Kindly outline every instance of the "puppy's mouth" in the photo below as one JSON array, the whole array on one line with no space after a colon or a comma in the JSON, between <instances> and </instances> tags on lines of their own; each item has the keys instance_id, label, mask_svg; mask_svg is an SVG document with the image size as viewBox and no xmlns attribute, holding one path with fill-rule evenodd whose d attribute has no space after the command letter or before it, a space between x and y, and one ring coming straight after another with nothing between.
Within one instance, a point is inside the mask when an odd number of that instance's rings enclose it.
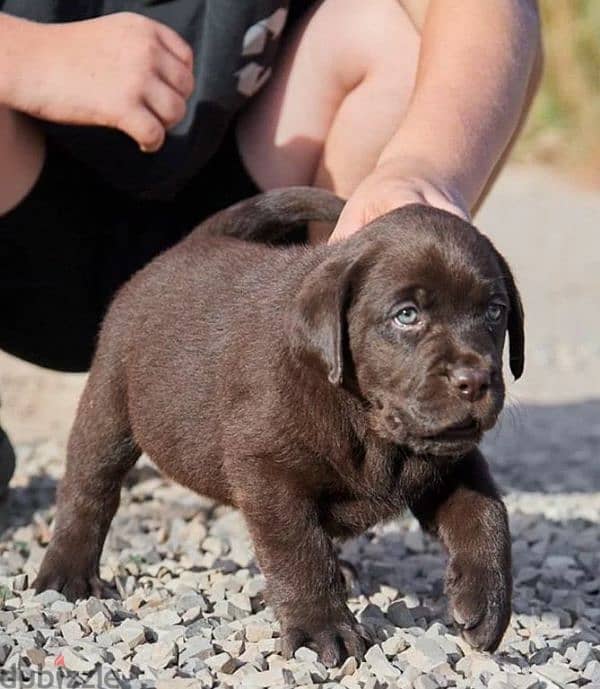
<instances>
[{"instance_id":1,"label":"puppy's mouth","mask_svg":"<svg viewBox=\"0 0 600 689\"><path fill-rule=\"evenodd\" d=\"M408 444L415 452L440 456L460 456L472 450L481 440L484 432L490 429L494 425L495 416L480 418L474 417L470 415L462 420L446 425L438 430L433 431L428 429L408 439Z\"/></svg>"},{"instance_id":2,"label":"puppy's mouth","mask_svg":"<svg viewBox=\"0 0 600 689\"><path fill-rule=\"evenodd\" d=\"M384 438L409 448L417 454L429 454L439 456L460 456L470 451L481 441L483 433L494 426L498 414L496 409L490 409L481 415L476 415L468 409L462 412L467 415L449 420L448 415L439 415L427 410L407 410L397 407L387 413L373 415L373 428Z\"/></svg>"},{"instance_id":3,"label":"puppy's mouth","mask_svg":"<svg viewBox=\"0 0 600 689\"><path fill-rule=\"evenodd\" d=\"M407 443L416 453L438 456L460 456L472 450L480 441L485 429L483 423L473 417L469 417L460 421L445 426L438 430L432 432L428 430L409 438Z\"/></svg>"},{"instance_id":4,"label":"puppy's mouth","mask_svg":"<svg viewBox=\"0 0 600 689\"><path fill-rule=\"evenodd\" d=\"M428 440L446 442L472 440L479 438L482 429L480 423L472 417L468 418L445 427L441 430L434 433L424 435L423 438Z\"/></svg>"}]
</instances>

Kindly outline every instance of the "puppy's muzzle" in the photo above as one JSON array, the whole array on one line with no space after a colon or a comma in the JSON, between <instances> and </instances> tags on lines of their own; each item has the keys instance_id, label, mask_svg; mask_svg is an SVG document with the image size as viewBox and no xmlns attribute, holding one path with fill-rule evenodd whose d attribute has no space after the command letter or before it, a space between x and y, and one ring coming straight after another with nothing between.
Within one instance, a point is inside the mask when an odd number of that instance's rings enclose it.
<instances>
[{"instance_id":1,"label":"puppy's muzzle","mask_svg":"<svg viewBox=\"0 0 600 689\"><path fill-rule=\"evenodd\" d=\"M462 399L472 403L479 401L489 392L492 381L493 372L490 368L461 366L452 369L449 374L449 379L451 384L454 389Z\"/></svg>"}]
</instances>

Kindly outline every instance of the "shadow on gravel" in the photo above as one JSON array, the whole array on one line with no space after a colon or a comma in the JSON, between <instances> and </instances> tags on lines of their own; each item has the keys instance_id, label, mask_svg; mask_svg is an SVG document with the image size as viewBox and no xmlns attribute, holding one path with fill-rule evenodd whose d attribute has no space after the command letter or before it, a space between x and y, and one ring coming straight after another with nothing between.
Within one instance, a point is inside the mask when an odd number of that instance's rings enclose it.
<instances>
[{"instance_id":1,"label":"shadow on gravel","mask_svg":"<svg viewBox=\"0 0 600 689\"><path fill-rule=\"evenodd\" d=\"M0 542L8 538L10 534L14 529L31 524L37 512L45 510L54 505L57 482L55 478L45 474L31 476L29 482L23 486L12 487L5 498L0 503Z\"/></svg>"},{"instance_id":2,"label":"shadow on gravel","mask_svg":"<svg viewBox=\"0 0 600 689\"><path fill-rule=\"evenodd\" d=\"M569 473L558 460L562 448L583 448L586 454L577 454L575 468L592 484L598 463L600 400L578 405L523 407L518 427L505 420L501 432L488 443L488 451L503 486L527 492L536 490L561 491L563 495L540 500L526 495L528 513L512 508L514 592L512 626L499 652L490 660L501 669L517 666L525 673L536 672L557 654L585 653L586 643L600 644L600 514L584 518L550 518L552 505L564 506L566 500L578 501L581 497L567 495L582 488L564 478ZM206 571L215 570L229 575L246 568L254 575L256 566L248 550L240 545L246 538L242 519L236 511L212 505L180 487L158 478L148 463L143 461L131 478L138 481L124 491L122 503L109 534L104 560L129 594L154 586L166 591L165 582L182 578L183 590L190 585L208 599L215 600L215 579L205 577ZM408 517L380 526L340 546L341 557L352 565L354 612L383 639L396 628L427 628L439 621L457 633L448 612L448 602L443 593L446 556L438 543L421 532L414 520ZM13 489L7 502L0 506L0 573L10 578L26 570L37 570L48 535L49 506L53 505L56 481L48 475L33 475L26 485ZM165 602L174 608L178 598L171 592ZM163 562L167 578L161 582L157 575ZM360 594L374 596L370 601L356 597ZM459 656L453 656L450 661L454 667ZM258 597L254 609L263 607ZM14 613L25 616L24 607ZM396 600L391 611L387 603Z\"/></svg>"},{"instance_id":3,"label":"shadow on gravel","mask_svg":"<svg viewBox=\"0 0 600 689\"><path fill-rule=\"evenodd\" d=\"M589 492L600 492L600 399L592 399L569 404L526 404L512 406L505 410L497 427L488 433L483 444L484 451L490 463L493 474L505 491L530 491L546 493Z\"/></svg>"},{"instance_id":4,"label":"shadow on gravel","mask_svg":"<svg viewBox=\"0 0 600 689\"><path fill-rule=\"evenodd\" d=\"M551 519L541 513L525 514L518 511L510 515L513 541L513 574L514 580L512 629L493 659L501 666L516 665L525 670L544 665L557 653L568 656L582 650L580 642L595 644L600 643L600 580L597 575L600 564L600 523L587 519ZM448 611L448 602L443 593L446 556L438 543L433 539L420 533L409 521L403 520L394 525L384 525L343 546L342 552L359 573L354 592L370 596L382 590L383 586L392 586L406 600L413 600L408 609L399 606L395 612L401 626L410 627L416 624L425 628L435 622L442 622L458 634ZM379 611L371 605L365 613L376 628L387 623Z\"/></svg>"},{"instance_id":5,"label":"shadow on gravel","mask_svg":"<svg viewBox=\"0 0 600 689\"><path fill-rule=\"evenodd\" d=\"M560 404L526 404L511 406L505 410L496 428L487 434L483 446L494 475L504 491L535 492L550 494L576 492L589 493L600 491L600 399L592 399L581 402ZM31 476L27 485L13 487L4 501L0 502L0 540L6 536L7 531L31 523L35 513L54 506L57 479L43 473ZM130 491L136 484L160 475L149 462L141 462L129 473L124 488Z\"/></svg>"}]
</instances>

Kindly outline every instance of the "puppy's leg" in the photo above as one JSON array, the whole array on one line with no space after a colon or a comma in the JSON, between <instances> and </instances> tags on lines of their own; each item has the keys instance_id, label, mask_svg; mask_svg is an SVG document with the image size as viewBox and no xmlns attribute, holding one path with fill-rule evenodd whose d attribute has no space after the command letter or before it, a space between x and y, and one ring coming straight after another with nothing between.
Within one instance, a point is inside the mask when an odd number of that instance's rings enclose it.
<instances>
[{"instance_id":1,"label":"puppy's leg","mask_svg":"<svg viewBox=\"0 0 600 689\"><path fill-rule=\"evenodd\" d=\"M140 454L132 439L126 409L126 399L119 381L111 380L114 372L108 372L109 366L99 366L93 369L79 405L77 416L69 439L66 472L59 488L55 530L34 585L38 592L50 588L63 593L68 599L73 600L91 595L102 597L106 587L99 577L99 560L108 528L119 503L121 482Z\"/></svg>"},{"instance_id":2,"label":"puppy's leg","mask_svg":"<svg viewBox=\"0 0 600 689\"><path fill-rule=\"evenodd\" d=\"M423 526L438 535L449 552L449 561L446 578L446 591L450 598L454 618L461 627L465 639L477 649L492 651L498 646L510 619L512 582L511 569L511 541L506 510L490 475L486 460L477 450L456 463L449 476L445 476L440 489L430 488L416 500L410 501L410 507Z\"/></svg>"},{"instance_id":3,"label":"puppy's leg","mask_svg":"<svg viewBox=\"0 0 600 689\"><path fill-rule=\"evenodd\" d=\"M345 655L364 656L366 635L347 607L345 585L333 544L320 524L317 507L312 501L291 491L285 484L273 481L267 485L264 477L251 480L247 478L246 489L240 492L236 501L243 511L253 539L257 556L267 582L268 601L272 605L281 624L285 655L291 656L298 647L305 645L313 647L327 666L335 666Z\"/></svg>"}]
</instances>

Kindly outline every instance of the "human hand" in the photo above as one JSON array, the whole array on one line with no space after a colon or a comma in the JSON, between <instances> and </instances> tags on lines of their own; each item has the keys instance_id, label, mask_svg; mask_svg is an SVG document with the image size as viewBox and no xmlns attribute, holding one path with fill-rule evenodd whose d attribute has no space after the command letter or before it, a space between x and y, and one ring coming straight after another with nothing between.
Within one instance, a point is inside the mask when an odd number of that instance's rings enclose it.
<instances>
[{"instance_id":1,"label":"human hand","mask_svg":"<svg viewBox=\"0 0 600 689\"><path fill-rule=\"evenodd\" d=\"M164 25L135 13L121 12L88 20L48 25L27 22L22 24L22 41L27 43L27 51L20 54L17 68L6 98L8 106L42 119L61 123L104 126L119 129L134 139L143 151L154 152L162 146L167 129L181 121L186 112L186 102L194 88L192 49L175 31Z\"/></svg>"},{"instance_id":2,"label":"human hand","mask_svg":"<svg viewBox=\"0 0 600 689\"><path fill-rule=\"evenodd\" d=\"M329 240L329 244L345 239L359 230L365 225L380 216L396 208L413 203L419 203L443 209L469 221L470 217L460 193L449 184L439 179L438 175L420 165L389 161L380 165L367 177L359 185L348 201Z\"/></svg>"}]
</instances>

